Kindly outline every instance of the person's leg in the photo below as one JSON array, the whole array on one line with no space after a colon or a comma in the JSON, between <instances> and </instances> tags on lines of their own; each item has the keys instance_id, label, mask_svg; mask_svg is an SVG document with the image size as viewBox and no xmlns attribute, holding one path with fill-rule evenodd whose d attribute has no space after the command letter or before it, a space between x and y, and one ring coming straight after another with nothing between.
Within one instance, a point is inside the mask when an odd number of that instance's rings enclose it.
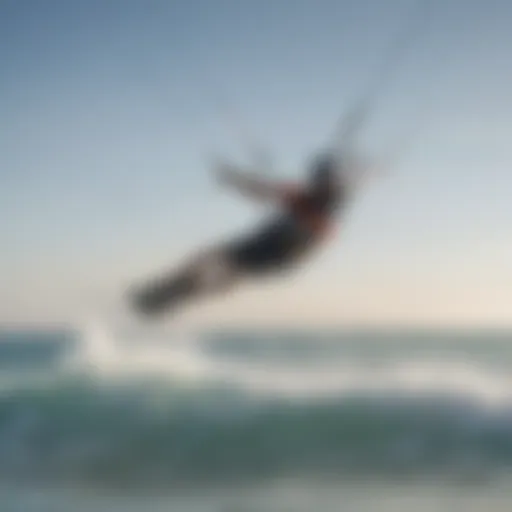
<instances>
[{"instance_id":1,"label":"person's leg","mask_svg":"<svg viewBox=\"0 0 512 512\"><path fill-rule=\"evenodd\" d=\"M302 244L290 223L273 223L244 238L236 239L193 257L185 266L166 275L156 281L148 284L132 296L132 302L137 310L146 314L157 314L168 310L172 307L182 305L189 300L229 291L241 278L260 277L277 273L290 268L297 256L298 249Z\"/></svg>"},{"instance_id":2,"label":"person's leg","mask_svg":"<svg viewBox=\"0 0 512 512\"><path fill-rule=\"evenodd\" d=\"M188 300L204 296L228 291L237 281L238 275L225 256L224 251L220 247L198 255L182 268L164 276L148 284L134 294L132 301L138 311L147 314L157 314L168 310L174 306L182 305Z\"/></svg>"},{"instance_id":3,"label":"person's leg","mask_svg":"<svg viewBox=\"0 0 512 512\"><path fill-rule=\"evenodd\" d=\"M185 272L194 278L198 288L202 293L207 294L213 293L214 294L229 290L233 286L240 276L239 272L228 258L228 254L224 247L219 247L200 254L186 267Z\"/></svg>"}]
</instances>

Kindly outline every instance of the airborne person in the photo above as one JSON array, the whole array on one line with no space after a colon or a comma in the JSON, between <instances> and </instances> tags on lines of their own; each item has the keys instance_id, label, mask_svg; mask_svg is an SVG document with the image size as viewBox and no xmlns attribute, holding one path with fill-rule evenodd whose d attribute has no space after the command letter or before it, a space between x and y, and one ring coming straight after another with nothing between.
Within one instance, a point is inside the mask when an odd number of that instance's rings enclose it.
<instances>
[{"instance_id":1,"label":"airborne person","mask_svg":"<svg viewBox=\"0 0 512 512\"><path fill-rule=\"evenodd\" d=\"M236 189L246 196L277 207L277 213L262 226L244 236L234 238L190 257L183 266L135 291L131 297L132 304L140 312L147 314L156 314L185 303L186 299L194 299L213 294L229 291L245 280L285 272L302 263L305 257L320 246L333 231L336 221L336 215L346 204L348 197L348 180L339 159L330 154L325 154L313 160L305 183L296 185L268 181L242 172L231 166L224 166L219 169L218 177L221 183Z\"/></svg>"},{"instance_id":2,"label":"airborne person","mask_svg":"<svg viewBox=\"0 0 512 512\"><path fill-rule=\"evenodd\" d=\"M295 185L272 182L244 173L231 166L222 166L219 173L220 182L237 189L245 195L277 207L277 214L262 226L241 237L235 237L188 258L183 266L145 285L131 294L130 300L135 309L146 314L156 314L204 296L228 291L247 280L271 276L291 270L322 245L331 234L336 224L337 214L347 206L354 185L353 178L359 181L362 176L361 161L356 165L350 156L351 151L334 151L325 153L313 161L309 169L309 175L303 184ZM373 108L377 96L396 71L412 41L425 29L428 18L427 7L424 0L418 0L411 18L404 29L392 43L375 78L346 116L342 117L335 143L342 141L345 149L352 147L352 139L359 130ZM370 168L365 164L365 174Z\"/></svg>"}]
</instances>

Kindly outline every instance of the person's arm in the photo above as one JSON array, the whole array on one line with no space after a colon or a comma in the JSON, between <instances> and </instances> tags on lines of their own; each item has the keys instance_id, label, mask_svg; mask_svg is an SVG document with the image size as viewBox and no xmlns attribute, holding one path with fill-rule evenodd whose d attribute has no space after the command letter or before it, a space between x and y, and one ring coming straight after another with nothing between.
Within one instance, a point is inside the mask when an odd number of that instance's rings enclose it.
<instances>
[{"instance_id":1,"label":"person's arm","mask_svg":"<svg viewBox=\"0 0 512 512\"><path fill-rule=\"evenodd\" d=\"M268 201L273 202L282 201L286 192L282 186L260 177L243 171L236 167L224 164L216 169L217 178L221 184L229 186L237 190L248 197L262 201Z\"/></svg>"}]
</instances>

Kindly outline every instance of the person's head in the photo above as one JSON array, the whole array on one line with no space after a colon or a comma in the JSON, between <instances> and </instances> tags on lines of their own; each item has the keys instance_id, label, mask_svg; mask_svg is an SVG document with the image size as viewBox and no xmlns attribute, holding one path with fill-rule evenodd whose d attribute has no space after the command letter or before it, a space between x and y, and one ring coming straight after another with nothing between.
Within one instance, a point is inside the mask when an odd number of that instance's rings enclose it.
<instances>
[{"instance_id":1,"label":"person's head","mask_svg":"<svg viewBox=\"0 0 512 512\"><path fill-rule=\"evenodd\" d=\"M310 167L309 174L309 184L310 188L315 195L329 203L333 202L337 203L339 201L341 192L341 177L340 173L342 165L340 159L334 155L328 153L324 153L317 156L313 161Z\"/></svg>"}]
</instances>

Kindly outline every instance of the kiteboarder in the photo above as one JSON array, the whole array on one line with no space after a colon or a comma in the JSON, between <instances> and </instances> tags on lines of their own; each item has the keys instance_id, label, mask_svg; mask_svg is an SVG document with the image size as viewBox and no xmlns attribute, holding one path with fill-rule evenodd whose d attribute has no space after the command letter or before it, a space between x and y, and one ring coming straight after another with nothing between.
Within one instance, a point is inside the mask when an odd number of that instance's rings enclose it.
<instances>
[{"instance_id":1,"label":"kiteboarder","mask_svg":"<svg viewBox=\"0 0 512 512\"><path fill-rule=\"evenodd\" d=\"M264 203L271 203L278 210L263 225L245 235L230 239L189 257L181 267L165 274L137 289L131 293L131 302L139 312L151 315L167 311L173 306L182 305L190 299L228 291L245 280L274 275L288 271L304 261L305 257L321 245L333 233L338 212L345 206L348 196L348 182L340 158L327 152L315 158L310 167L307 179L301 184L293 184L274 182L242 171L232 165L223 165L217 170L220 184L236 189L246 196Z\"/></svg>"}]
</instances>

